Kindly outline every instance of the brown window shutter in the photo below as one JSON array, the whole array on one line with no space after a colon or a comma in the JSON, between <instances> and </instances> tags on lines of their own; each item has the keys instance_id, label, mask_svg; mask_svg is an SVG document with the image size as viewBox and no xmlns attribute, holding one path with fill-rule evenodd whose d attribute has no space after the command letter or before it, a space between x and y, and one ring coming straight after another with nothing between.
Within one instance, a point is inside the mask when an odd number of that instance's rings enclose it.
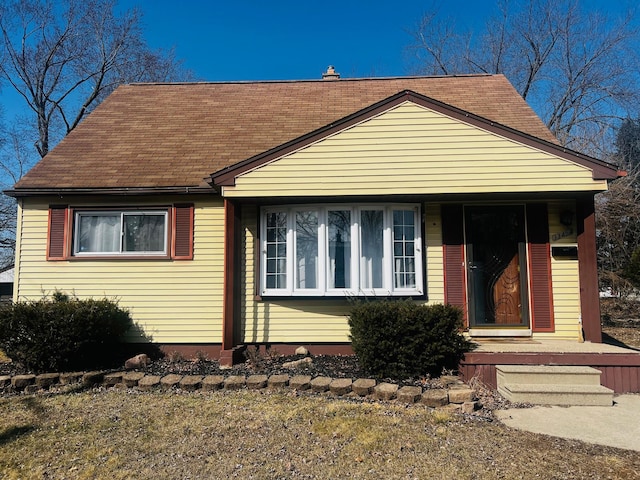
<instances>
[{"instance_id":1,"label":"brown window shutter","mask_svg":"<svg viewBox=\"0 0 640 480\"><path fill-rule=\"evenodd\" d=\"M67 258L68 246L68 211L67 206L50 206L49 211L47 247L46 259L52 261L64 260Z\"/></svg>"},{"instance_id":2,"label":"brown window shutter","mask_svg":"<svg viewBox=\"0 0 640 480\"><path fill-rule=\"evenodd\" d=\"M194 216L194 208L193 204L182 204L173 206L172 225L172 236L171 257L176 260L189 260L193 259Z\"/></svg>"},{"instance_id":3,"label":"brown window shutter","mask_svg":"<svg viewBox=\"0 0 640 480\"><path fill-rule=\"evenodd\" d=\"M555 332L551 271L548 217L546 204L527 204L527 231L529 246L529 262L531 289L530 293L531 299L531 319L533 332Z\"/></svg>"},{"instance_id":4,"label":"brown window shutter","mask_svg":"<svg viewBox=\"0 0 640 480\"><path fill-rule=\"evenodd\" d=\"M463 205L441 205L441 212L444 266L445 302L452 305L460 307L463 311L465 325L468 321L466 299L466 285L464 263L464 241L463 218Z\"/></svg>"}]
</instances>

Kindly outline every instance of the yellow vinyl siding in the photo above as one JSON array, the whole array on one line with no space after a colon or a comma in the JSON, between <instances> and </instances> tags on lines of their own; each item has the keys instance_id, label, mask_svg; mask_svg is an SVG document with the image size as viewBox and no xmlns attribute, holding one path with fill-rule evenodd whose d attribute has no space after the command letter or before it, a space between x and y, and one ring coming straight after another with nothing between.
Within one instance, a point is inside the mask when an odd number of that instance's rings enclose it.
<instances>
[{"instance_id":1,"label":"yellow vinyl siding","mask_svg":"<svg viewBox=\"0 0 640 480\"><path fill-rule=\"evenodd\" d=\"M257 263L255 257L260 251L254 253L258 227L258 209L254 206L247 206L242 209L243 229L245 233L244 250L244 267L241 274L243 281L244 297L241 303L241 343L292 342L348 342L349 330L346 317L348 306L346 299L335 300L324 298L313 300L287 298L283 300L258 300L255 295L256 287Z\"/></svg>"},{"instance_id":2,"label":"yellow vinyl siding","mask_svg":"<svg viewBox=\"0 0 640 480\"><path fill-rule=\"evenodd\" d=\"M538 333L533 336L537 338L548 338L578 340L580 332L580 304L579 267L577 259L552 257L551 262L555 322L555 333ZM564 246L569 245L577 245L577 233L575 211L575 200L554 200L548 202L549 233L551 246L558 245ZM563 225L560 221L561 212L573 212L571 226Z\"/></svg>"},{"instance_id":3,"label":"yellow vinyl siding","mask_svg":"<svg viewBox=\"0 0 640 480\"><path fill-rule=\"evenodd\" d=\"M221 199L196 197L189 199L182 197L160 199L143 198L117 203L98 202L95 198L72 199L71 206L129 206L168 205L175 202L193 201L195 206L194 219L194 259L181 261L161 260L91 260L49 261L45 260L49 203L61 204L60 200L25 199L19 213L17 259L16 265L20 273L16 285L14 296L17 300L37 299L58 289L82 298L115 298L121 306L130 310L134 319L156 343L220 343L222 334L223 242L224 213Z\"/></svg>"},{"instance_id":4,"label":"yellow vinyl siding","mask_svg":"<svg viewBox=\"0 0 640 480\"><path fill-rule=\"evenodd\" d=\"M577 245L576 207L574 200L557 200L548 202L549 230L550 237L549 240L552 245L558 245L562 244ZM570 214L571 225L565 225L561 223L561 215L566 212Z\"/></svg>"},{"instance_id":5,"label":"yellow vinyl siding","mask_svg":"<svg viewBox=\"0 0 640 480\"><path fill-rule=\"evenodd\" d=\"M579 280L578 261L567 259L556 259L552 258L551 263L553 290L553 295L555 322L555 332L549 333L535 333L533 338L550 338L562 340L571 340L578 341L580 332L580 301Z\"/></svg>"},{"instance_id":6,"label":"yellow vinyl siding","mask_svg":"<svg viewBox=\"0 0 640 480\"><path fill-rule=\"evenodd\" d=\"M224 187L224 195L230 197L243 197L412 194L497 193L606 190L606 181L594 181L589 169L497 135L457 121L423 107L407 102L382 114L239 176L234 187Z\"/></svg>"},{"instance_id":7,"label":"yellow vinyl siding","mask_svg":"<svg viewBox=\"0 0 640 480\"><path fill-rule=\"evenodd\" d=\"M290 298L274 300L256 298L257 266L255 256L260 255L259 249L254 253L259 221L257 206L247 206L242 209L243 229L245 234L243 247L244 265L242 276L244 294L241 304L242 318L241 327L241 343L282 342L348 342L349 329L347 317L350 306L348 300L341 298L333 299L329 298L307 299ZM427 281L426 290L429 303L442 303L444 299L444 287L440 211L439 204L423 205L426 231L425 237L427 254L426 275Z\"/></svg>"},{"instance_id":8,"label":"yellow vinyl siding","mask_svg":"<svg viewBox=\"0 0 640 480\"><path fill-rule=\"evenodd\" d=\"M426 260L426 291L429 304L440 303L444 303L444 267L441 224L440 208L440 204L426 204L423 211L425 220Z\"/></svg>"}]
</instances>

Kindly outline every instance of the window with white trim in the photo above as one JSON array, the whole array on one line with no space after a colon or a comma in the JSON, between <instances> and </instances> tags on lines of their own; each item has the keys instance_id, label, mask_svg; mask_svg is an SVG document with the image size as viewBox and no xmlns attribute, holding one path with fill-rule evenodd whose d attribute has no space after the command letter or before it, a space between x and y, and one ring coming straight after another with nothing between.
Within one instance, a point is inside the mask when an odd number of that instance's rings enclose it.
<instances>
[{"instance_id":1,"label":"window with white trim","mask_svg":"<svg viewBox=\"0 0 640 480\"><path fill-rule=\"evenodd\" d=\"M335 296L356 295L396 296L423 295L423 269L420 212L419 205L394 204L390 205L351 205L329 206L311 205L263 208L261 216L261 294L267 296Z\"/></svg>"},{"instance_id":2,"label":"window with white trim","mask_svg":"<svg viewBox=\"0 0 640 480\"><path fill-rule=\"evenodd\" d=\"M73 255L77 256L90 255L168 255L168 210L130 211L75 211Z\"/></svg>"}]
</instances>

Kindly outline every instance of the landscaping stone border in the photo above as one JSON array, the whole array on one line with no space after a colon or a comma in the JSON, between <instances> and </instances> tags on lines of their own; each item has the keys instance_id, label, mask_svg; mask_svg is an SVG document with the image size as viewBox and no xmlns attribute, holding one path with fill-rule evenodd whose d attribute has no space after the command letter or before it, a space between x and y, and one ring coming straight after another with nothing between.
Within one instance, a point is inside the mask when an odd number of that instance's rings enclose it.
<instances>
[{"instance_id":1,"label":"landscaping stone border","mask_svg":"<svg viewBox=\"0 0 640 480\"><path fill-rule=\"evenodd\" d=\"M445 407L449 410L470 413L481 407L472 389L455 376L442 377L441 380L447 388L427 389L416 386L401 386L393 383L381 382L368 378L332 378L323 376L313 377L306 375L228 375L188 375L170 374L163 376L153 375L138 371L107 372L93 371L94 372L48 373L37 375L0 376L0 394L22 393L31 394L44 392L61 387L74 386L86 387L129 388L145 391L178 389L191 392L199 390L206 391L249 389L253 390L270 389L291 390L342 397L368 398L381 401L395 401L406 404L420 404L433 408Z\"/></svg>"}]
</instances>

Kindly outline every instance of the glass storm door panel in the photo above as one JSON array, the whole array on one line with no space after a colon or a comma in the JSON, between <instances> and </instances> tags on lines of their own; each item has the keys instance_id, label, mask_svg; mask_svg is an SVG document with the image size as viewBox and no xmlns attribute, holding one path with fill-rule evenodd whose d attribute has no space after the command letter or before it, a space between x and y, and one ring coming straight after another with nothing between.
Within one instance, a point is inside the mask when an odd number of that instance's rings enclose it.
<instances>
[{"instance_id":1,"label":"glass storm door panel","mask_svg":"<svg viewBox=\"0 0 640 480\"><path fill-rule=\"evenodd\" d=\"M471 327L493 326L506 328L528 326L526 270L526 250L523 206L481 206L465 208L465 224L470 323Z\"/></svg>"}]
</instances>

